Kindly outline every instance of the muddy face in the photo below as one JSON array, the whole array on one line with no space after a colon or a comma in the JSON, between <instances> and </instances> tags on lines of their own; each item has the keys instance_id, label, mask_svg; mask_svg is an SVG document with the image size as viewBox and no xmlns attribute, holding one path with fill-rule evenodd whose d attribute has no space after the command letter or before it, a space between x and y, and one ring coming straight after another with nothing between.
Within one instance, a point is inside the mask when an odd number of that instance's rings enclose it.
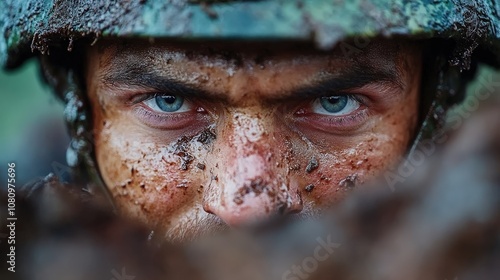
<instances>
[{"instance_id":1,"label":"muddy face","mask_svg":"<svg viewBox=\"0 0 500 280\"><path fill-rule=\"evenodd\" d=\"M377 41L353 56L347 56L339 49L327 52L313 51L310 46L249 44L200 44L125 42L102 42L88 51L87 86L93 112L96 155L100 171L120 210L145 222L166 238L182 239L231 226L236 227L253 225L276 215L311 215L345 197L349 191L377 175L404 154L414 133L416 125L421 64L420 50L413 44L396 41Z\"/></svg>"}]
</instances>

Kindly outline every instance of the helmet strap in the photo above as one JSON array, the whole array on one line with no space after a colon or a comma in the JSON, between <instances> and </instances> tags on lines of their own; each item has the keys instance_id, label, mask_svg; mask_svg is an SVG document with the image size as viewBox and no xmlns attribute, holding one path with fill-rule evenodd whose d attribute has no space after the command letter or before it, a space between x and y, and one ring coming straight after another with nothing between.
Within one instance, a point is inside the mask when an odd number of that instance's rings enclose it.
<instances>
[{"instance_id":1,"label":"helmet strap","mask_svg":"<svg viewBox=\"0 0 500 280\"><path fill-rule=\"evenodd\" d=\"M451 66L445 56L441 55L434 59L434 65L423 69L424 73L422 81L422 99L421 113L422 115L420 127L408 152L408 157L413 156L419 149L426 149L422 146L433 145L441 144L447 139L446 120L447 113L450 108L462 101L465 95L465 91L467 80L465 73L461 72L459 66Z\"/></svg>"},{"instance_id":2,"label":"helmet strap","mask_svg":"<svg viewBox=\"0 0 500 280\"><path fill-rule=\"evenodd\" d=\"M78 186L85 186L85 190L92 194L100 195L106 199L112 209L116 209L114 205L112 197L105 185L96 165L94 149L94 137L92 131L92 118L89 104L87 99L86 92L81 82L80 75L73 69L54 64L45 56L41 56L40 60L44 76L49 84L51 84L60 98L64 100L65 107L64 112L64 116L71 140L66 155L67 163L71 170L72 181Z\"/></svg>"}]
</instances>

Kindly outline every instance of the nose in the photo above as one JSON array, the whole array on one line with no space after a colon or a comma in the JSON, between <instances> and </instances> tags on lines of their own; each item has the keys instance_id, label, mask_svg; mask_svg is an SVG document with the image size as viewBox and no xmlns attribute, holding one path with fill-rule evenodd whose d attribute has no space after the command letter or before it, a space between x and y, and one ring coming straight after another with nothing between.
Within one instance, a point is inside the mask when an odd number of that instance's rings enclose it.
<instances>
[{"instance_id":1,"label":"nose","mask_svg":"<svg viewBox=\"0 0 500 280\"><path fill-rule=\"evenodd\" d=\"M287 169L279 141L270 124L266 125L266 120L260 116L251 112L237 112L231 115L231 119L221 130L214 145L214 151L211 167L212 175L203 195L203 206L206 211L216 215L229 225L235 227L252 225L263 222L274 216L301 212L302 208L302 202L298 186L287 175Z\"/></svg>"}]
</instances>

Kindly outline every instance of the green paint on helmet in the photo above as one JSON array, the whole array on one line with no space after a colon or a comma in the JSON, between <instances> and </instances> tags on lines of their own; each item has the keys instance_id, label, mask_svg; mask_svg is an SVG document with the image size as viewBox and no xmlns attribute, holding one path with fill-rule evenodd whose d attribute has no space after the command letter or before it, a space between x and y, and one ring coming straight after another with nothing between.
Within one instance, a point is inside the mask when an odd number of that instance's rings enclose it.
<instances>
[{"instance_id":1,"label":"green paint on helmet","mask_svg":"<svg viewBox=\"0 0 500 280\"><path fill-rule=\"evenodd\" d=\"M30 0L25 1L5 0L0 3L0 65L5 68L14 68L36 52L48 53L53 46L62 47L71 50L74 41L83 38L94 39L113 36L124 37L202 39L275 40L313 40L319 48L329 49L342 39L359 36L408 36L416 38L440 38L457 40L456 61L463 69L468 67L467 58L477 46L496 54L500 48L500 2L488 0L351 0L308 0L218 1L189 0L147 1L142 0L120 1L102 1ZM500 59L496 59L492 64L498 64Z\"/></svg>"}]
</instances>

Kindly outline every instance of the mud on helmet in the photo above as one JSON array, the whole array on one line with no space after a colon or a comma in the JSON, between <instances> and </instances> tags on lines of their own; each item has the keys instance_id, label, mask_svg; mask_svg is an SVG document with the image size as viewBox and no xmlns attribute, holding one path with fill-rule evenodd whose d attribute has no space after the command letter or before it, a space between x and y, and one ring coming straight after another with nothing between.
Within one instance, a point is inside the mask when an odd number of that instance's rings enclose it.
<instances>
[{"instance_id":1,"label":"mud on helmet","mask_svg":"<svg viewBox=\"0 0 500 280\"><path fill-rule=\"evenodd\" d=\"M46 82L52 86L55 92L66 103L65 116L72 140L67 152L67 162L75 171L75 179L84 182L95 188L104 186L98 172L92 148L91 116L79 67L83 46L90 45L103 38L158 38L182 40L246 40L275 41L284 40L313 42L320 49L329 50L340 42L340 48L347 55L360 51L375 37L401 37L423 41L432 46L424 55L424 68L421 91L420 129L415 137L413 148L424 139L432 139L443 125L448 108L463 100L467 82L472 80L477 63L482 62L498 67L500 62L500 1L474 0L353 0L349 1L327 0L267 0L259 1L171 0L165 1L143 0L120 1L58 0L29 0L25 1L5 0L0 3L0 65L6 69L14 69L33 56L39 59Z\"/></svg>"}]
</instances>

